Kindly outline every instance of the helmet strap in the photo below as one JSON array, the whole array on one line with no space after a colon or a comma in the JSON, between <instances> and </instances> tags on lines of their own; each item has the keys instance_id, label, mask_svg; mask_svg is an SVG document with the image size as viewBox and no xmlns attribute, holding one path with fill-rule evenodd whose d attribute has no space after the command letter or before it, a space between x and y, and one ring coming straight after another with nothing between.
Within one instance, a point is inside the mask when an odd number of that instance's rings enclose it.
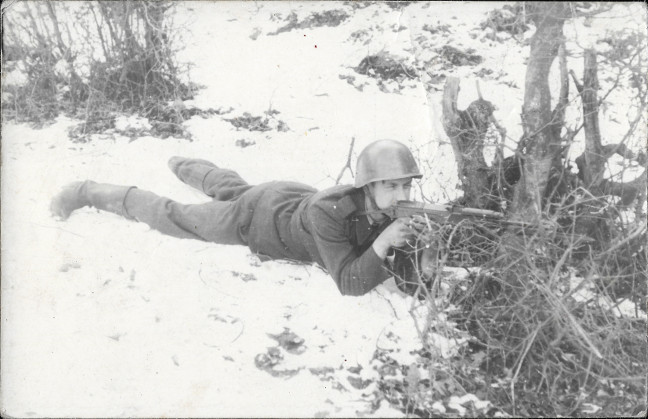
<instances>
[{"instance_id":1,"label":"helmet strap","mask_svg":"<svg viewBox=\"0 0 648 419\"><path fill-rule=\"evenodd\" d=\"M366 211L364 211L372 224L375 223L381 223L387 216L381 212L378 206L375 201L374 197L369 184L362 187L365 195L365 203Z\"/></svg>"}]
</instances>

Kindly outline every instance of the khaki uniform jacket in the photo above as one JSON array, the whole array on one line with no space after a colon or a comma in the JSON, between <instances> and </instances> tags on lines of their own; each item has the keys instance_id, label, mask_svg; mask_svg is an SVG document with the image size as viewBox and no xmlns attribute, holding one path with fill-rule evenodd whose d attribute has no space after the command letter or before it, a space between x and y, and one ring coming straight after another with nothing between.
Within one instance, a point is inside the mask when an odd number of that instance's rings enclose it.
<instances>
[{"instance_id":1,"label":"khaki uniform jacket","mask_svg":"<svg viewBox=\"0 0 648 419\"><path fill-rule=\"evenodd\" d=\"M371 225L367 216L356 216L355 213L365 210L365 200L364 191L350 186L337 186L318 192L307 186L290 182L275 182L265 185L258 185L267 189L258 202L255 209L264 219L253 217L248 236L248 245L253 251L270 257L315 262L325 268L334 279L342 295L364 295L391 276L381 260L371 246L376 237L386 225Z\"/></svg>"}]
</instances>

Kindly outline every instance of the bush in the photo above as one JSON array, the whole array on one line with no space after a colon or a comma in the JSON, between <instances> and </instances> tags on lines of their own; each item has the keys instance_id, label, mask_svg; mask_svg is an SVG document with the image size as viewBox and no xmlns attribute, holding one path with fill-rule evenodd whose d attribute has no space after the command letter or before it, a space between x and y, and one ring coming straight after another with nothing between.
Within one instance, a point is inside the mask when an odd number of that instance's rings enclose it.
<instances>
[{"instance_id":1,"label":"bush","mask_svg":"<svg viewBox=\"0 0 648 419\"><path fill-rule=\"evenodd\" d=\"M500 9L496 9L490 12L487 19L481 23L481 29L484 30L490 27L495 32L505 32L514 36L523 34L525 32L530 29L525 21L523 4L520 2L506 5Z\"/></svg>"},{"instance_id":2,"label":"bush","mask_svg":"<svg viewBox=\"0 0 648 419\"><path fill-rule=\"evenodd\" d=\"M403 59L382 52L381 54L365 56L355 70L359 74L370 76L382 80L401 80L413 78L417 76L416 70L406 65Z\"/></svg>"},{"instance_id":3,"label":"bush","mask_svg":"<svg viewBox=\"0 0 648 419\"><path fill-rule=\"evenodd\" d=\"M430 222L414 247L397 255L395 270L400 288L419 297L430 316L420 331L425 350L434 351L433 347L425 347L431 336L442 328L451 336L459 336L461 331L469 333L469 340L459 356L453 358L431 357L428 366L431 374L452 375L455 392L477 394L512 415L535 416L575 415L587 403L601 407L600 415L630 415L634 407L645 406L646 372L646 314L644 310L647 274L645 217L634 224L620 223L616 210L591 214L573 208L588 208L580 202L584 199L574 194L543 225L525 229L499 229L480 223L463 222L457 225ZM610 242L595 242L577 231L577 226L588 217L605 217L602 223L609 226ZM428 387L416 397L418 410L428 411L433 401L448 395ZM462 278L444 271L447 266L464 266L470 273ZM634 307L634 313L622 312L621 306ZM620 397L625 404L617 404Z\"/></svg>"},{"instance_id":4,"label":"bush","mask_svg":"<svg viewBox=\"0 0 648 419\"><path fill-rule=\"evenodd\" d=\"M72 4L49 2L21 3L6 14L4 48L11 52L4 60L10 59L15 68L24 69L25 83L8 87L9 95L3 97L4 117L22 122L44 122L64 113L84 120L83 124L73 130L77 135L100 131L109 127L117 112L134 112L144 115L167 102L191 98L194 88L180 81L181 72L174 58L175 52L171 35L177 32L168 18L171 3L158 1L120 2L100 1L96 2Z\"/></svg>"}]
</instances>

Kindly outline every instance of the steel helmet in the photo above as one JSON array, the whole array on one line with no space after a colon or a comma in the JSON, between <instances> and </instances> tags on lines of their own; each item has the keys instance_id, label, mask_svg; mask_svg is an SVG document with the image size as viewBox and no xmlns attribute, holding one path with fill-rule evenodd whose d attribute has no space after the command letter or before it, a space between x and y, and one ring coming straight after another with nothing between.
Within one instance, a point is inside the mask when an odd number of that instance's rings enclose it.
<instances>
[{"instance_id":1,"label":"steel helmet","mask_svg":"<svg viewBox=\"0 0 648 419\"><path fill-rule=\"evenodd\" d=\"M376 141L366 146L360 154L357 161L356 170L355 187L360 188L372 182L384 180L405 178L409 177L418 178L423 177L411 152L408 147L398 141L385 139Z\"/></svg>"}]
</instances>

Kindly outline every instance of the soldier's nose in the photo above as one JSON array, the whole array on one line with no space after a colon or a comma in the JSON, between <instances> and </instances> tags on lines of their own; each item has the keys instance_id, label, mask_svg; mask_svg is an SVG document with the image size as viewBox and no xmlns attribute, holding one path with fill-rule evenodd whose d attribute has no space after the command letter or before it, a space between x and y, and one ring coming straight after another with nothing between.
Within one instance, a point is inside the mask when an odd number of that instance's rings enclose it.
<instances>
[{"instance_id":1,"label":"soldier's nose","mask_svg":"<svg viewBox=\"0 0 648 419\"><path fill-rule=\"evenodd\" d=\"M394 197L396 201L407 200L407 195L404 189L402 188L401 188L397 190Z\"/></svg>"}]
</instances>

